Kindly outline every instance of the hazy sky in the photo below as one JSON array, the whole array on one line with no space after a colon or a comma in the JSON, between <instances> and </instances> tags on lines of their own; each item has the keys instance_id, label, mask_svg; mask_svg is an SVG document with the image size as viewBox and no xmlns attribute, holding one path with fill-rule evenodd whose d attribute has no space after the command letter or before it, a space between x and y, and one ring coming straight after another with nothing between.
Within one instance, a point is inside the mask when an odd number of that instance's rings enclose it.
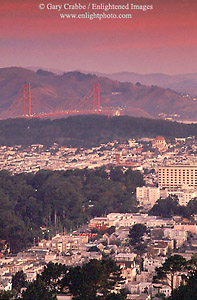
<instances>
[{"instance_id":1,"label":"hazy sky","mask_svg":"<svg viewBox=\"0 0 197 300\"><path fill-rule=\"evenodd\" d=\"M77 1L67 0L0 0L0 67L15 66L41 66L45 68L53 68L67 71L76 69L109 73L123 71L146 73L154 72L172 74L197 72L197 0L135 0L131 1L123 0L83 0ZM39 4L50 4L59 5L79 3L88 5L92 3L117 4L153 5L153 9L145 12L130 10L105 12L106 14L115 13L132 13L133 18L127 20L123 19L91 20L69 20L60 18L60 13L69 13L70 12L62 9L59 13L57 10L39 9ZM102 13L101 10L95 13Z\"/></svg>"}]
</instances>

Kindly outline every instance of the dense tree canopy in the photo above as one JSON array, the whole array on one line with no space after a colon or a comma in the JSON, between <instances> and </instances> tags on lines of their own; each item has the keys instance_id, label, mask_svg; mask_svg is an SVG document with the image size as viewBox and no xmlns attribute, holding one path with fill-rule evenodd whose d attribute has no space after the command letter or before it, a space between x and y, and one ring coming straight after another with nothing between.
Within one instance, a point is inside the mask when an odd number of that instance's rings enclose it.
<instances>
[{"instance_id":1,"label":"dense tree canopy","mask_svg":"<svg viewBox=\"0 0 197 300\"><path fill-rule=\"evenodd\" d=\"M161 282L166 284L170 286L172 292L173 294L174 286L174 276L179 273L181 276L181 271L183 275L185 270L186 270L187 264L186 260L180 255L173 255L168 258L161 267L157 268L156 269L156 274L153 278L154 282Z\"/></svg>"},{"instance_id":2,"label":"dense tree canopy","mask_svg":"<svg viewBox=\"0 0 197 300\"><path fill-rule=\"evenodd\" d=\"M128 237L129 239L129 244L133 247L135 252L140 255L142 255L145 251L147 247L147 241L144 241L144 235L147 234L149 230L147 228L144 224L138 223L137 223L130 228Z\"/></svg>"},{"instance_id":3,"label":"dense tree canopy","mask_svg":"<svg viewBox=\"0 0 197 300\"><path fill-rule=\"evenodd\" d=\"M174 196L170 196L165 199L159 199L151 209L149 212L149 215L153 215L160 216L165 218L169 218L176 215L180 215L181 216L190 218L191 216L192 215L197 213L197 198L194 199L189 202L187 206L180 206L178 200L178 199L175 194Z\"/></svg>"},{"instance_id":4,"label":"dense tree canopy","mask_svg":"<svg viewBox=\"0 0 197 300\"><path fill-rule=\"evenodd\" d=\"M57 293L61 291L62 291L63 287L62 282L63 282L61 278L65 275L68 270L68 268L64 265L56 263L56 264L50 262L44 267L44 271L40 274L42 275L37 276L38 279L43 281L50 290L51 291L53 291L53 293Z\"/></svg>"},{"instance_id":5,"label":"dense tree canopy","mask_svg":"<svg viewBox=\"0 0 197 300\"><path fill-rule=\"evenodd\" d=\"M41 275L38 275L36 280L28 286L27 290L23 292L22 299L27 300L36 300L40 299L49 300L55 300L58 293L61 292L72 295L74 300L110 300L112 299L121 300L125 299L124 293L120 294L121 293L114 294L113 291L116 286L122 279L120 275L121 273L120 269L112 259L108 259L106 260L91 260L87 263L81 266L69 267L62 265L50 263L47 265ZM115 295L115 298L111 297Z\"/></svg>"},{"instance_id":6,"label":"dense tree canopy","mask_svg":"<svg viewBox=\"0 0 197 300\"><path fill-rule=\"evenodd\" d=\"M87 222L90 218L112 212L133 212L137 211L137 202L134 196L136 186L143 186L143 177L141 173L137 171L133 171L129 169L125 172L120 169L117 170L112 168L109 174L103 168L94 170L85 169L81 170L55 171L42 170L35 174L22 174L12 175L5 171L0 171L0 238L6 240L11 248L12 252L17 252L35 242L44 235L45 236L53 234L53 230L69 230ZM42 226L51 232L39 230ZM118 172L119 182L113 175Z\"/></svg>"},{"instance_id":7,"label":"dense tree canopy","mask_svg":"<svg viewBox=\"0 0 197 300\"><path fill-rule=\"evenodd\" d=\"M12 289L18 292L20 292L21 288L26 287L27 287L26 275L25 274L22 270L17 272L16 271L15 275L12 276Z\"/></svg>"},{"instance_id":8,"label":"dense tree canopy","mask_svg":"<svg viewBox=\"0 0 197 300\"><path fill-rule=\"evenodd\" d=\"M137 118L126 116L114 117L108 118L107 116L89 115L85 116L74 116L63 119L50 120L26 119L9 119L0 121L0 145L25 145L38 144L51 145L55 142L61 145L64 145L78 147L87 147L107 142L112 139L121 140L126 140L132 137L142 137L146 136L153 137L160 135L167 137L176 137L195 136L197 129L197 124L183 124L161 120L148 119L144 118Z\"/></svg>"},{"instance_id":9,"label":"dense tree canopy","mask_svg":"<svg viewBox=\"0 0 197 300\"><path fill-rule=\"evenodd\" d=\"M195 271L188 279L185 285L181 284L180 287L174 290L171 297L168 298L168 300L196 300L197 298L197 270L195 270Z\"/></svg>"},{"instance_id":10,"label":"dense tree canopy","mask_svg":"<svg viewBox=\"0 0 197 300\"><path fill-rule=\"evenodd\" d=\"M143 224L138 223L138 224L133 225L131 229L130 227L129 234L130 244L134 246L137 244L138 244L143 241L143 236L148 232L147 227Z\"/></svg>"},{"instance_id":11,"label":"dense tree canopy","mask_svg":"<svg viewBox=\"0 0 197 300\"><path fill-rule=\"evenodd\" d=\"M110 295L112 290L113 290L117 283L121 281L121 272L114 261L109 259L107 260L101 260L103 261L95 260L91 260L89 263L85 264L81 267L80 266L76 267L71 267L69 271L66 275L67 283L69 289L71 293L74 297L73 300L104 300Z\"/></svg>"},{"instance_id":12,"label":"dense tree canopy","mask_svg":"<svg viewBox=\"0 0 197 300\"><path fill-rule=\"evenodd\" d=\"M55 294L51 291L49 289L43 281L39 278L30 284L25 292L23 292L22 297L21 299L24 300L57 300L57 298Z\"/></svg>"},{"instance_id":13,"label":"dense tree canopy","mask_svg":"<svg viewBox=\"0 0 197 300\"><path fill-rule=\"evenodd\" d=\"M0 291L0 300L9 300L13 299L13 295L12 291Z\"/></svg>"}]
</instances>

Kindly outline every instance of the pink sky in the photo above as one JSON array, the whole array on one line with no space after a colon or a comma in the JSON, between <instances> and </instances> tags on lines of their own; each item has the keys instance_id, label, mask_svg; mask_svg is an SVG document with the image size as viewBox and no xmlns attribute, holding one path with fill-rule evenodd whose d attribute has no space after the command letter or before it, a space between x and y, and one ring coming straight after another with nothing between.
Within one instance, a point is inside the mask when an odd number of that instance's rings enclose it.
<instances>
[{"instance_id":1,"label":"pink sky","mask_svg":"<svg viewBox=\"0 0 197 300\"><path fill-rule=\"evenodd\" d=\"M40 66L44 68L53 68L67 71L76 69L109 73L123 71L143 73L163 73L172 74L197 72L197 0L136 0L132 1L120 0L105 1L83 0L79 1L53 0L1 0L0 13L0 67L14 66ZM103 3L122 4L126 3L141 4L153 4L154 10L145 12L139 11L130 11L134 18L127 20L107 20L103 21L93 20L62 20L56 10L39 10L38 5L42 3L62 4L67 3L74 4L74 2L83 4L96 3Z\"/></svg>"}]
</instances>

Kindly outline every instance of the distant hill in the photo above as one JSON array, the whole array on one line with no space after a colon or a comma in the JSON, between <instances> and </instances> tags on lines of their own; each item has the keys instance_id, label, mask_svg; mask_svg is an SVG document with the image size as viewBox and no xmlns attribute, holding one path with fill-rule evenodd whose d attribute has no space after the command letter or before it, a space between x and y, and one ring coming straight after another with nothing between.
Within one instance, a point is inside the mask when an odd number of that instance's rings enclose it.
<instances>
[{"instance_id":1,"label":"distant hill","mask_svg":"<svg viewBox=\"0 0 197 300\"><path fill-rule=\"evenodd\" d=\"M120 108L124 110L126 114L141 117L158 118L159 114L178 114L183 119L195 119L197 115L197 102L186 99L177 93L173 91L155 86L147 86L140 84L135 84L127 82L118 82L105 77L90 74L86 74L79 72L69 72L59 75L40 69L36 72L27 69L14 67L0 69L0 117L9 117L5 113L8 108L16 98L18 93L24 82L30 82L32 94L32 113L57 111L69 109L75 109L79 104L82 99L87 101L83 109L92 109L92 87L94 83L100 82L101 98L101 106L104 108ZM22 115L22 103L16 108L18 115ZM22 94L17 98L23 97Z\"/></svg>"},{"instance_id":2,"label":"distant hill","mask_svg":"<svg viewBox=\"0 0 197 300\"><path fill-rule=\"evenodd\" d=\"M171 89L179 93L188 94L192 96L197 97L197 73L184 74L172 75L168 75L159 73L145 74L140 74L132 72L121 72L117 73L110 74L100 73L94 73L100 76L104 76L113 80L117 80L121 82L129 82L133 83L140 82L141 84L150 85L155 85L160 87L167 88Z\"/></svg>"}]
</instances>

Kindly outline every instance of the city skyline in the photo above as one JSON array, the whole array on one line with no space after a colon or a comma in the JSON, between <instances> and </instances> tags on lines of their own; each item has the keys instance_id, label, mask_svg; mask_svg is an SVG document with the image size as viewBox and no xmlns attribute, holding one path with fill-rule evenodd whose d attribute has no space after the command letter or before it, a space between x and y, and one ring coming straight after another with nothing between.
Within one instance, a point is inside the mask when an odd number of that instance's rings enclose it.
<instances>
[{"instance_id":1,"label":"city skyline","mask_svg":"<svg viewBox=\"0 0 197 300\"><path fill-rule=\"evenodd\" d=\"M18 66L25 67L38 67L59 69L65 71L69 71L78 69L91 72L91 71L109 73L125 71L145 74L152 73L178 74L183 73L195 73L197 69L197 41L196 37L197 27L196 11L197 5L195 0L165 1L158 0L133 2L134 4L153 5L153 9L145 11L137 10L128 10L134 18L126 20L117 20L113 19L107 20L61 20L58 10L51 10L46 8L47 3L63 4L67 2L62 0L56 1L20 1L3 0L1 4L0 21L0 36L1 46L0 67ZM120 1L97 2L89 1L93 3L110 3L122 5L130 2L124 0ZM45 4L45 9L38 9L41 3ZM87 0L76 3L88 4Z\"/></svg>"}]
</instances>

